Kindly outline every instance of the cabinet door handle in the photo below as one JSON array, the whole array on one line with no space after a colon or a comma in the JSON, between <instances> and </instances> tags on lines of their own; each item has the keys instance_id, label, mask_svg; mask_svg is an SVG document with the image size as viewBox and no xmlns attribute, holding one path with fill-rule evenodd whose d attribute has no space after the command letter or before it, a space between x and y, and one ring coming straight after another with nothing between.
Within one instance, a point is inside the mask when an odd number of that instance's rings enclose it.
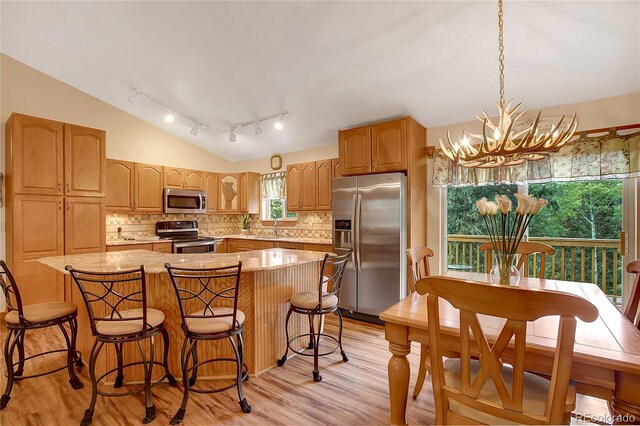
<instances>
[{"instance_id":1,"label":"cabinet door handle","mask_svg":"<svg viewBox=\"0 0 640 426\"><path fill-rule=\"evenodd\" d=\"M66 209L69 210L70 210L70 202L68 201L66 201Z\"/></svg>"},{"instance_id":2,"label":"cabinet door handle","mask_svg":"<svg viewBox=\"0 0 640 426\"><path fill-rule=\"evenodd\" d=\"M57 187L58 187L58 191L60 194L61 190L61 184L59 181Z\"/></svg>"},{"instance_id":3,"label":"cabinet door handle","mask_svg":"<svg viewBox=\"0 0 640 426\"><path fill-rule=\"evenodd\" d=\"M67 193L70 192L70 184L68 183L66 183L66 191Z\"/></svg>"},{"instance_id":4,"label":"cabinet door handle","mask_svg":"<svg viewBox=\"0 0 640 426\"><path fill-rule=\"evenodd\" d=\"M61 210L62 210L62 202L58 202L58 209Z\"/></svg>"}]
</instances>

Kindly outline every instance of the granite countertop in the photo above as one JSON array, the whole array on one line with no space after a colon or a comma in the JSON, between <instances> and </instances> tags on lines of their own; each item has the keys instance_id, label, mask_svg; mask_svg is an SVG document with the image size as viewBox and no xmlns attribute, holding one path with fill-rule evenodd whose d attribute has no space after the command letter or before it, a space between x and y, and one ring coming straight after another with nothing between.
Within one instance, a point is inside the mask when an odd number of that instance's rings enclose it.
<instances>
[{"instance_id":1,"label":"granite countertop","mask_svg":"<svg viewBox=\"0 0 640 426\"><path fill-rule=\"evenodd\" d=\"M231 265L242 261L242 272L269 270L306 263L323 261L325 254L320 252L273 248L275 249L258 250L238 253L220 254L173 254L141 250L120 251L49 257L38 259L37 261L58 271L66 274L65 265L71 265L75 268L82 270L102 272L135 269L144 264L147 273L160 273L167 272L163 265L168 262L175 266L198 268L207 268Z\"/></svg>"},{"instance_id":2,"label":"granite countertop","mask_svg":"<svg viewBox=\"0 0 640 426\"><path fill-rule=\"evenodd\" d=\"M321 244L332 245L332 239L320 238L298 237L278 237L262 236L238 234L231 235L215 236L214 238L218 240L229 239L241 239L265 241L290 242L294 243ZM147 237L141 236L132 240L122 239L107 241L107 246L129 245L159 243L170 243L171 241L152 236Z\"/></svg>"}]
</instances>

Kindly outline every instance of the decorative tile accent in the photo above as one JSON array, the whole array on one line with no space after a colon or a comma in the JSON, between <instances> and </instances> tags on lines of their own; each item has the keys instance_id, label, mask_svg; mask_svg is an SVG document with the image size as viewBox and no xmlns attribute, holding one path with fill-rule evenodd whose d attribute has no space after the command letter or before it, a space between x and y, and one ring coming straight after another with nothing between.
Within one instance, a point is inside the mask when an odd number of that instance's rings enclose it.
<instances>
[{"instance_id":1,"label":"decorative tile accent","mask_svg":"<svg viewBox=\"0 0 640 426\"><path fill-rule=\"evenodd\" d=\"M198 220L200 232L203 235L214 236L233 235L240 234L241 227L241 214L206 214L202 215L170 214L118 213L108 213L106 217L106 231L107 241L112 241L127 237L138 238L155 236L155 225L157 221L174 220ZM279 224L279 235L289 237L331 239L332 217L331 212L299 212L298 220L295 225ZM273 225L263 225L259 215L250 215L251 222L249 235L268 236L273 235ZM119 236L117 231L118 227L122 228Z\"/></svg>"}]
</instances>

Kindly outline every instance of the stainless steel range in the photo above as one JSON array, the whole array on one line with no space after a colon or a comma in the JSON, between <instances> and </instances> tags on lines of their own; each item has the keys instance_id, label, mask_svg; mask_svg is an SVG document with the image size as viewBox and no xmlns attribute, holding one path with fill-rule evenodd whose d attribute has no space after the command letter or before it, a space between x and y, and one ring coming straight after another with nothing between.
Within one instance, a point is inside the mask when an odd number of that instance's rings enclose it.
<instances>
[{"instance_id":1,"label":"stainless steel range","mask_svg":"<svg viewBox=\"0 0 640 426\"><path fill-rule=\"evenodd\" d=\"M212 253L216 251L216 241L214 237L206 236L199 236L198 221L162 221L156 223L156 235L162 239L172 240L172 245L173 253Z\"/></svg>"}]
</instances>

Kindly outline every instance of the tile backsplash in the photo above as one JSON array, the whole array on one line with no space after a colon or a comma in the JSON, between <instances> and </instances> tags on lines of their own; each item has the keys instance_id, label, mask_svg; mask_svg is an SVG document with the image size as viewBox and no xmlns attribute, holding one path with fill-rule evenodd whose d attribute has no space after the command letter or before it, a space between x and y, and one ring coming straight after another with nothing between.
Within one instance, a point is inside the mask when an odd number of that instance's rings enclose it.
<instances>
[{"instance_id":1,"label":"tile backsplash","mask_svg":"<svg viewBox=\"0 0 640 426\"><path fill-rule=\"evenodd\" d=\"M197 220L199 224L200 234L214 236L232 235L239 234L242 228L241 214L208 214L198 215L176 214L113 213L108 213L106 217L106 233L107 241L111 241L126 237L146 237L155 235L155 222L166 220ZM331 229L332 225L331 212L299 212L298 221L294 224L279 223L279 235L291 237L316 238L331 238ZM263 225L258 215L251 215L251 225L248 234L252 235L267 236L273 234L273 227L271 223ZM121 236L117 233L118 227L121 227Z\"/></svg>"}]
</instances>

